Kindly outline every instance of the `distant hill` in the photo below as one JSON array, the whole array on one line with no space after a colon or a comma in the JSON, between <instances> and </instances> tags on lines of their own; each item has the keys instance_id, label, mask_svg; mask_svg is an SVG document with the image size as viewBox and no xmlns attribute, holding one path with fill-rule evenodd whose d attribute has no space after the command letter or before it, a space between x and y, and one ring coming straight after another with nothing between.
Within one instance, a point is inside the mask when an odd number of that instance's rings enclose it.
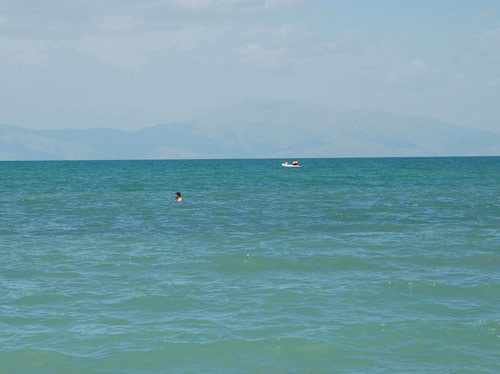
<instances>
[{"instance_id":1,"label":"distant hill","mask_svg":"<svg viewBox=\"0 0 500 374\"><path fill-rule=\"evenodd\" d=\"M255 101L211 113L189 122L155 126L132 132L109 129L74 130L70 129L37 131L11 126L0 126L0 160L150 159L197 158L274 158L337 157L378 157L500 155L500 134L479 130L454 126L428 116L409 116L362 110L346 112L330 111L320 106L300 102L278 101Z\"/></svg>"}]
</instances>

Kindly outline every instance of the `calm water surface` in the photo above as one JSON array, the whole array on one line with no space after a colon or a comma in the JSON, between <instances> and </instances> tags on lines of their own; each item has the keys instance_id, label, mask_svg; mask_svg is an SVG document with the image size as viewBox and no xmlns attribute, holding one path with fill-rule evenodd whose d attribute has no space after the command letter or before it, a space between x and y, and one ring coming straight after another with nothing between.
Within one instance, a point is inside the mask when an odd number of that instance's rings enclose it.
<instances>
[{"instance_id":1,"label":"calm water surface","mask_svg":"<svg viewBox=\"0 0 500 374\"><path fill-rule=\"evenodd\" d=\"M425 159L303 159L303 169L281 168L281 160L44 162L0 162L0 373L449 373L500 373L500 158L429 158ZM182 191L183 203L174 200L175 191Z\"/></svg>"}]
</instances>

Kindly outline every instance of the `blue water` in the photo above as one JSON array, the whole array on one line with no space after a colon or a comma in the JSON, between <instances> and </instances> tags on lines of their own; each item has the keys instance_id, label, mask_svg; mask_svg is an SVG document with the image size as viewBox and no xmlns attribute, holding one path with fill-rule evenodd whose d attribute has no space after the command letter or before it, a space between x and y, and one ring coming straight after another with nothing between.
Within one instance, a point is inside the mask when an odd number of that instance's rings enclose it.
<instances>
[{"instance_id":1,"label":"blue water","mask_svg":"<svg viewBox=\"0 0 500 374\"><path fill-rule=\"evenodd\" d=\"M281 168L281 160L128 161L67 162L0 162L0 373L433 373L500 373L500 158L424 158L420 159L302 159L303 169ZM182 191L183 202L174 201L175 191Z\"/></svg>"}]
</instances>

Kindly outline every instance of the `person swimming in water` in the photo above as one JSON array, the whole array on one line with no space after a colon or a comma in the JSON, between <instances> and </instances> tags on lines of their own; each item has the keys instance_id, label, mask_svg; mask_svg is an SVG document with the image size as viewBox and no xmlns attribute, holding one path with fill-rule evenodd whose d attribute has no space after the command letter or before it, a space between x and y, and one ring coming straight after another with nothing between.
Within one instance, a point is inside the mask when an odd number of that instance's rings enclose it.
<instances>
[{"instance_id":1,"label":"person swimming in water","mask_svg":"<svg viewBox=\"0 0 500 374\"><path fill-rule=\"evenodd\" d=\"M181 201L182 201L181 193L180 192L176 192L175 195L176 200L180 202Z\"/></svg>"}]
</instances>

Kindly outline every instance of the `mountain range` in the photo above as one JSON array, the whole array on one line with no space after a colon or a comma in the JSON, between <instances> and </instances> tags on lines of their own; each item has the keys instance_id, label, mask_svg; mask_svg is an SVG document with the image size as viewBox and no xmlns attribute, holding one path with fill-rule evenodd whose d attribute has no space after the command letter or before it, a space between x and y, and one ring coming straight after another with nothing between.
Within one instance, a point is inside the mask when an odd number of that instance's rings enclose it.
<instances>
[{"instance_id":1,"label":"mountain range","mask_svg":"<svg viewBox=\"0 0 500 374\"><path fill-rule=\"evenodd\" d=\"M422 156L500 156L500 134L476 129L455 126L428 116L409 116L365 110L342 112L328 110L320 106L301 102L279 101L252 101L200 117L188 122L158 125L131 132L113 129L99 128L84 130L67 129L55 130L34 130L13 126L0 125L0 160L67 160L112 159L182 159L215 158L297 158L320 157L399 157Z\"/></svg>"}]
</instances>

